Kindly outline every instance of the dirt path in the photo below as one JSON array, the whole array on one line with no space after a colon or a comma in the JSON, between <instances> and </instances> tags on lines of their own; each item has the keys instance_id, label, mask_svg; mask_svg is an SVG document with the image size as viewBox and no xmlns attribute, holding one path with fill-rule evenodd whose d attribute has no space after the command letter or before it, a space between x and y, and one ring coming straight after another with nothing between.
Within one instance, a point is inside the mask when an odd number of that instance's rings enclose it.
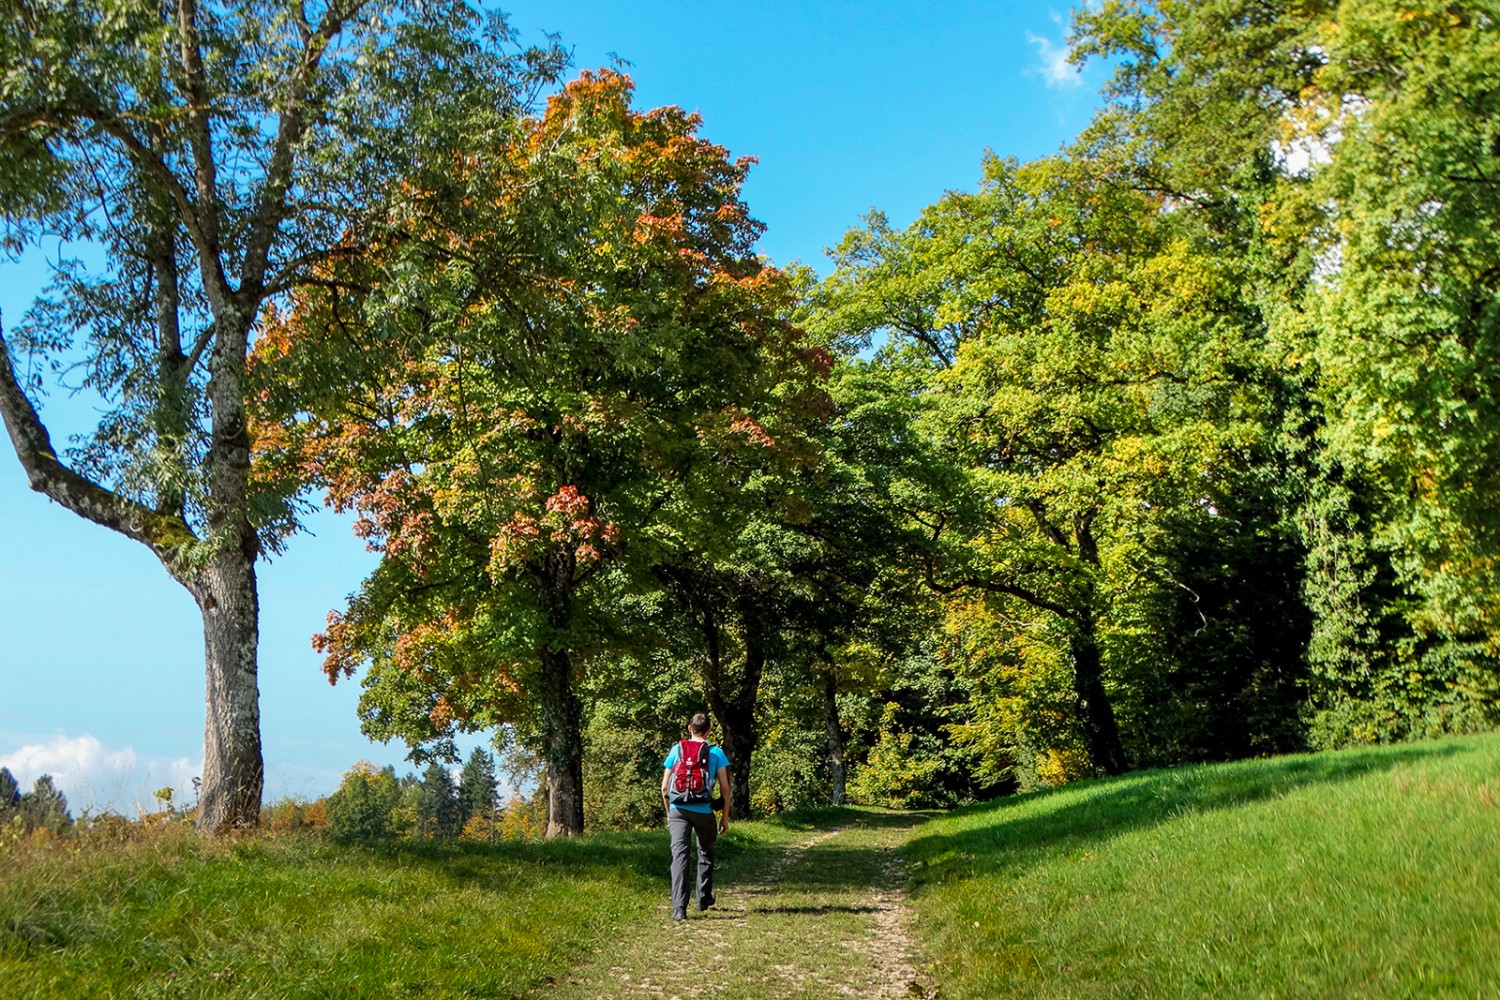
<instances>
[{"instance_id":1,"label":"dirt path","mask_svg":"<svg viewBox=\"0 0 1500 1000\"><path fill-rule=\"evenodd\" d=\"M733 852L719 865L717 907L680 923L671 922L665 897L658 916L542 996L564 998L634 997L658 1000L811 998L841 997L912 999L929 995L928 982L907 929L910 919L903 891L905 871L896 849L925 816L871 812L833 829L777 831L778 840Z\"/></svg>"}]
</instances>

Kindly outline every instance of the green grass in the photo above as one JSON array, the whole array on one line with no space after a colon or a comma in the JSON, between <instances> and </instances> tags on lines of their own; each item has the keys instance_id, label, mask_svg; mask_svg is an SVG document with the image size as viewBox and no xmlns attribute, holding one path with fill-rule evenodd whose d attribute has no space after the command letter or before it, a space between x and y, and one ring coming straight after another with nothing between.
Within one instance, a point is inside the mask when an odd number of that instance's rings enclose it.
<instances>
[{"instance_id":1,"label":"green grass","mask_svg":"<svg viewBox=\"0 0 1500 1000\"><path fill-rule=\"evenodd\" d=\"M256 837L233 843L205 843L186 833L165 834L140 843L87 850L58 850L6 859L0 878L0 993L7 997L513 997L566 971L580 956L652 907L664 891L665 839L661 833L618 835L553 844L341 847L312 836Z\"/></svg>"},{"instance_id":2,"label":"green grass","mask_svg":"<svg viewBox=\"0 0 1500 1000\"><path fill-rule=\"evenodd\" d=\"M1494 997L1500 988L1500 734L1430 743L1157 771L1083 783L954 812L919 829L907 849L916 866L917 932L928 947L945 1000L973 997Z\"/></svg>"},{"instance_id":3,"label":"green grass","mask_svg":"<svg viewBox=\"0 0 1500 1000\"><path fill-rule=\"evenodd\" d=\"M637 995L648 977L678 993L750 1000L868 994L885 975L871 889L902 840L913 869L917 935L925 949L923 983L935 981L944 1000L978 997L1495 997L1500 946L1500 740L1497 736L1132 774L925 818L865 810L825 810L736 825L721 846L721 907L676 926L668 920L666 832L601 835L551 844L344 847L307 834L203 842L184 830L160 829L129 843L22 846L0 858L0 997L412 998ZM686 948L694 961L676 970L668 959ZM711 986L705 986L697 955L710 955Z\"/></svg>"}]
</instances>

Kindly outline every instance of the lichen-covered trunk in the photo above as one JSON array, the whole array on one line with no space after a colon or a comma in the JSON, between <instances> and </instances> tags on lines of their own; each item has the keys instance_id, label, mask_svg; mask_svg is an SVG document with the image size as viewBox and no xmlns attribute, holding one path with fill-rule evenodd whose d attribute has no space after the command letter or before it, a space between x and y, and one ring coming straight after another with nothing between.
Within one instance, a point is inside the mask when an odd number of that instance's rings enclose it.
<instances>
[{"instance_id":1,"label":"lichen-covered trunk","mask_svg":"<svg viewBox=\"0 0 1500 1000\"><path fill-rule=\"evenodd\" d=\"M264 778L259 726L257 665L258 643L258 590L254 565L259 553L258 538L250 514L251 443L245 406L245 356L250 320L248 310L230 311L221 318L210 362L210 377L207 390L211 415L211 441L207 457L209 486L207 518L209 552L205 563L184 581L200 607L205 629L206 714L203 781L197 821L198 830L215 833L258 825Z\"/></svg>"},{"instance_id":2,"label":"lichen-covered trunk","mask_svg":"<svg viewBox=\"0 0 1500 1000\"><path fill-rule=\"evenodd\" d=\"M549 557L541 582L540 596L547 628L540 645L542 749L546 772L548 810L545 834L547 838L576 836L583 832L584 819L582 765L582 707L574 686L573 665L568 645L573 603L574 563L570 553L558 552Z\"/></svg>"},{"instance_id":3,"label":"lichen-covered trunk","mask_svg":"<svg viewBox=\"0 0 1500 1000\"><path fill-rule=\"evenodd\" d=\"M206 697L204 759L197 825L200 830L215 833L258 825L263 785L263 762L260 736L257 667L258 633L258 601L253 559L236 550L222 552L200 572L194 589L203 619L205 642Z\"/></svg>"}]
</instances>

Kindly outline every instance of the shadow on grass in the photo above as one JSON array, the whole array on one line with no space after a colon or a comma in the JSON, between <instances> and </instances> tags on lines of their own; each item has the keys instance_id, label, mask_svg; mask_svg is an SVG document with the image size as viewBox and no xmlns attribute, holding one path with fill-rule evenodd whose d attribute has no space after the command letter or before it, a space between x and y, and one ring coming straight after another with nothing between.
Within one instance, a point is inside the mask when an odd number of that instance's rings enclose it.
<instances>
[{"instance_id":1,"label":"shadow on grass","mask_svg":"<svg viewBox=\"0 0 1500 1000\"><path fill-rule=\"evenodd\" d=\"M1299 788L1347 781L1421 760L1466 752L1462 746L1438 744L1423 746L1383 747L1147 771L1085 782L954 810L948 822L968 827L954 832L937 831L912 838L905 851L919 866L919 884L1009 868L1024 869L1044 855L1088 847L1119 835L1152 827L1186 814L1229 809L1281 796ZM1032 813L1026 807L1053 797L1067 802ZM982 817L989 821L973 827L964 823Z\"/></svg>"},{"instance_id":2,"label":"shadow on grass","mask_svg":"<svg viewBox=\"0 0 1500 1000\"><path fill-rule=\"evenodd\" d=\"M664 830L608 834L574 839L533 842L526 841L491 844L461 842L379 842L346 846L344 850L360 851L458 883L483 887L511 879L528 880L551 873L567 878L591 879L611 875L667 881L667 838Z\"/></svg>"},{"instance_id":3,"label":"shadow on grass","mask_svg":"<svg viewBox=\"0 0 1500 1000\"><path fill-rule=\"evenodd\" d=\"M881 908L867 905L826 904L828 905L783 905L767 907L755 907L750 911L755 914L802 915L827 915L835 913L862 914L881 912Z\"/></svg>"},{"instance_id":4,"label":"shadow on grass","mask_svg":"<svg viewBox=\"0 0 1500 1000\"><path fill-rule=\"evenodd\" d=\"M886 866L898 857L898 848L879 844L853 845L843 836L812 844L762 845L753 849L754 868L761 871L781 869L777 881L778 888L790 891L836 892L867 889L882 880ZM900 812L849 807L809 810L765 820L765 824L807 832L838 830L852 836L863 830L910 830L943 813L935 811ZM820 907L812 907L805 912L825 912Z\"/></svg>"},{"instance_id":5,"label":"shadow on grass","mask_svg":"<svg viewBox=\"0 0 1500 1000\"><path fill-rule=\"evenodd\" d=\"M766 825L800 831L826 830L843 827L890 828L909 826L943 814L941 811L896 811L846 806L830 807L809 808L778 814L762 820Z\"/></svg>"},{"instance_id":6,"label":"shadow on grass","mask_svg":"<svg viewBox=\"0 0 1500 1000\"><path fill-rule=\"evenodd\" d=\"M669 880L668 838L664 828L644 831L612 832L564 840L500 843L384 841L344 846L338 850L355 851L459 885L499 888L511 880L527 880L552 872L560 877L588 880L618 876L659 882L664 890ZM754 872L774 867L784 858L801 856L802 846L772 844L754 835L759 824L800 832L840 829L889 829L915 826L941 814L937 812L897 812L851 807L825 807L782 814L762 820L719 841L718 863L730 879L738 872L754 878ZM787 886L829 889L865 887L891 850L882 848L841 848L832 843L805 849L807 856L788 873Z\"/></svg>"}]
</instances>

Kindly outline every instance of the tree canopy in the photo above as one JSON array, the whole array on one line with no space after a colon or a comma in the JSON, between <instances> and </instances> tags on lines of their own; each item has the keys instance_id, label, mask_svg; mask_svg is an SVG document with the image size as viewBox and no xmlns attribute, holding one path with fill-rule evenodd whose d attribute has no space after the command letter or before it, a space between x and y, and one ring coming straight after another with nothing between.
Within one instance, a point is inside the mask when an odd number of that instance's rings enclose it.
<instances>
[{"instance_id":1,"label":"tree canopy","mask_svg":"<svg viewBox=\"0 0 1500 1000\"><path fill-rule=\"evenodd\" d=\"M459 3L43 4L24 0L0 17L0 203L12 247L54 230L105 248L105 270L60 269L53 289L0 343L0 411L33 485L80 514L147 544L203 608L209 655L209 759L199 823L210 830L254 821L261 784L255 698L255 561L283 545L318 490L382 559L317 640L330 681L361 674L364 731L447 762L460 732L489 731L544 791L549 836L652 820L660 759L689 713L707 706L733 763L737 812L842 800L935 806L1125 769L1475 730L1500 724L1500 440L1499 48L1491 14L1436 0L1106 0L1076 13L1073 58L1106 61L1113 75L1093 124L1060 153L1025 163L988 154L975 189L944 193L904 229L876 210L835 245L828 275L765 261L743 187L749 170L679 107L640 110L622 71L583 72L561 87L562 53L517 48L504 23ZM494 825L495 765L479 758L457 789L437 762L409 789L387 773L357 768L328 808L349 838ZM16 369L14 351L59 376L76 371L108 407L96 431L69 453L54 450L36 407L45 379Z\"/></svg>"}]
</instances>

